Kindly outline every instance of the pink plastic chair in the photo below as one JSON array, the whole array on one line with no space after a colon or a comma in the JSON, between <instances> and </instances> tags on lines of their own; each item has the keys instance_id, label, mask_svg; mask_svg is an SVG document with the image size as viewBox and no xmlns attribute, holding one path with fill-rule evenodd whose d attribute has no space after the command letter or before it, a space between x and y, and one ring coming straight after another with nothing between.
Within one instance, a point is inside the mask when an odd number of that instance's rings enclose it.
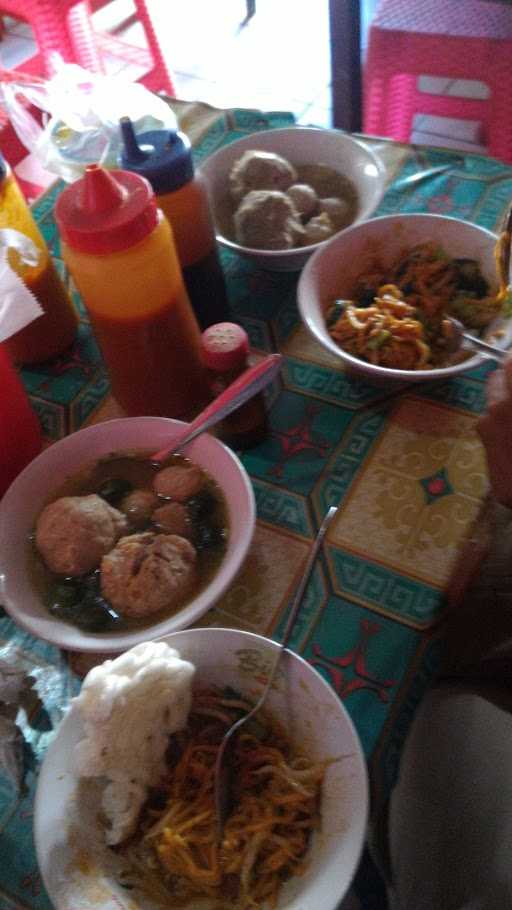
<instances>
[{"instance_id":1,"label":"pink plastic chair","mask_svg":"<svg viewBox=\"0 0 512 910\"><path fill-rule=\"evenodd\" d=\"M40 54L19 68L37 75L52 76L55 70L55 51L65 62L76 63L93 72L104 72L102 55L106 52L146 67L146 72L137 80L153 91L165 91L169 96L175 97L174 87L160 48L145 0L134 0L137 20L142 24L146 36L147 50L133 47L113 36L95 31L92 24L90 7L87 0L0 0L0 14L8 14L29 23L32 27Z\"/></svg>"},{"instance_id":2,"label":"pink plastic chair","mask_svg":"<svg viewBox=\"0 0 512 910\"><path fill-rule=\"evenodd\" d=\"M368 52L363 76L364 92L364 113L363 128L365 133L386 136L405 142L409 141L414 114L420 113L480 121L485 131L484 141L490 154L512 164L512 7L487 0L381 0L369 32ZM489 87L489 98L483 99L435 95L417 90L418 77L425 75L484 82Z\"/></svg>"}]
</instances>

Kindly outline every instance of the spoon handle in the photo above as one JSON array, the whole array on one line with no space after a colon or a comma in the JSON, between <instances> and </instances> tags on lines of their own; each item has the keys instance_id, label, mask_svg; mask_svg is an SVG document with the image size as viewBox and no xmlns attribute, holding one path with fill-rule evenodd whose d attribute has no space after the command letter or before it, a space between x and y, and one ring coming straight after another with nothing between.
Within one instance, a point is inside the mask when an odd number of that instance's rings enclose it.
<instances>
[{"instance_id":1,"label":"spoon handle","mask_svg":"<svg viewBox=\"0 0 512 910\"><path fill-rule=\"evenodd\" d=\"M471 335L467 333L464 333L465 340L474 348L481 351L501 363L505 361L510 355L510 350L499 348Z\"/></svg>"},{"instance_id":2,"label":"spoon handle","mask_svg":"<svg viewBox=\"0 0 512 910\"><path fill-rule=\"evenodd\" d=\"M328 510L323 519L308 558L301 581L295 593L289 615L283 635L281 643L281 649L285 649L291 636L297 615L302 604L302 600L319 550L323 542L326 532L338 509L338 506L332 506Z\"/></svg>"},{"instance_id":3,"label":"spoon handle","mask_svg":"<svg viewBox=\"0 0 512 910\"><path fill-rule=\"evenodd\" d=\"M160 462L174 452L183 448L199 435L224 418L259 392L275 379L281 368L283 357L279 354L271 354L245 371L202 411L184 430L182 435L173 440L172 444L151 456L151 462Z\"/></svg>"},{"instance_id":4,"label":"spoon handle","mask_svg":"<svg viewBox=\"0 0 512 910\"><path fill-rule=\"evenodd\" d=\"M281 657L288 644L292 634L298 614L303 604L303 597L307 588L316 559L326 533L330 524L338 510L338 506L333 506L328 509L323 519L309 554L301 579L294 596L278 652L264 690L254 710L255 711L259 708L265 699L273 683Z\"/></svg>"},{"instance_id":5,"label":"spoon handle","mask_svg":"<svg viewBox=\"0 0 512 910\"><path fill-rule=\"evenodd\" d=\"M301 581L295 593L282 640L278 647L272 668L268 674L265 686L257 702L252 709L233 724L225 734L217 754L214 769L214 790L217 820L217 828L219 841L221 841L224 827L231 803L231 793L233 782L233 772L230 761L230 751L233 746L235 735L242 726L259 711L265 701L273 683L281 659L291 635L315 562L318 553L329 525L337 512L338 507L330 507L323 519L307 560Z\"/></svg>"}]
</instances>

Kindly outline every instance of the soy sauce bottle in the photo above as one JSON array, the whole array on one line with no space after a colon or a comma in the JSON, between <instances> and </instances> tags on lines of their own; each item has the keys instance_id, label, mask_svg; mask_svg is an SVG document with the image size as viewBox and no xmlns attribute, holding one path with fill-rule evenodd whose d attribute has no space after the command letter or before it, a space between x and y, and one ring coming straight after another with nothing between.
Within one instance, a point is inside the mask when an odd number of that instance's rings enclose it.
<instances>
[{"instance_id":1,"label":"soy sauce bottle","mask_svg":"<svg viewBox=\"0 0 512 910\"><path fill-rule=\"evenodd\" d=\"M171 225L185 284L192 306L201 329L230 318L230 312L223 272L220 262L206 188L200 176L195 174L190 142L185 134L171 130L156 130L143 133L136 137L132 122L128 117L123 117L120 121L124 150L120 158L120 164L123 169L136 172L147 179L155 192L157 203Z\"/></svg>"}]
</instances>

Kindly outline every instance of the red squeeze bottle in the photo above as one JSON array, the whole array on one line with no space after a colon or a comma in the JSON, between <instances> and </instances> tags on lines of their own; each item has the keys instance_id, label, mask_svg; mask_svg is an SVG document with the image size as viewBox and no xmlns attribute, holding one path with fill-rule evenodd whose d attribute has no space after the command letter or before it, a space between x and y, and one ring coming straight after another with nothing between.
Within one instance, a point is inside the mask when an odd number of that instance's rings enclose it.
<instances>
[{"instance_id":1,"label":"red squeeze bottle","mask_svg":"<svg viewBox=\"0 0 512 910\"><path fill-rule=\"evenodd\" d=\"M109 373L113 395L129 416L151 415L187 419L196 414L207 396L204 368L202 364L200 331L189 302L168 221L157 207L154 194L147 180L136 174L124 171L107 171L97 165L89 165L82 178L65 189L57 200L55 213L62 241L62 254L86 307Z\"/></svg>"},{"instance_id":2,"label":"red squeeze bottle","mask_svg":"<svg viewBox=\"0 0 512 910\"><path fill-rule=\"evenodd\" d=\"M244 329L238 325L230 322L221 322L209 327L202 334L202 352L203 362L208 371L208 383L212 397L216 397L250 366L249 357L249 339ZM223 420L219 429L219 436L233 448L238 449L251 448L263 440L267 433L267 418L264 395L260 392Z\"/></svg>"},{"instance_id":3,"label":"red squeeze bottle","mask_svg":"<svg viewBox=\"0 0 512 910\"><path fill-rule=\"evenodd\" d=\"M38 420L31 407L25 390L4 345L0 344L0 495L1 498L14 479L41 450L42 442L40 426Z\"/></svg>"}]
</instances>

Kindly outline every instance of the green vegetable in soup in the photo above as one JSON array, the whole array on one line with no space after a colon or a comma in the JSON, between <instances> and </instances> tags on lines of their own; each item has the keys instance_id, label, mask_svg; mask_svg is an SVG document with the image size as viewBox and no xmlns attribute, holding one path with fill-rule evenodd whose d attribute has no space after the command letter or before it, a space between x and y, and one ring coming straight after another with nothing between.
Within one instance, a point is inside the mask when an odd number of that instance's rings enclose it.
<instances>
[{"instance_id":1,"label":"green vegetable in soup","mask_svg":"<svg viewBox=\"0 0 512 910\"><path fill-rule=\"evenodd\" d=\"M216 548L224 545L225 541L225 533L223 528L213 524L204 523L200 523L194 528L192 541L197 551Z\"/></svg>"},{"instance_id":2,"label":"green vegetable in soup","mask_svg":"<svg viewBox=\"0 0 512 910\"><path fill-rule=\"evenodd\" d=\"M120 477L112 477L103 482L97 491L98 495L108 502L110 505L115 506L123 499L123 497L133 490L133 486L130 481Z\"/></svg>"},{"instance_id":3,"label":"green vegetable in soup","mask_svg":"<svg viewBox=\"0 0 512 910\"><path fill-rule=\"evenodd\" d=\"M218 501L211 491L207 488L203 488L199 493L187 501L187 509L192 522L201 520L212 515L218 505Z\"/></svg>"},{"instance_id":4,"label":"green vegetable in soup","mask_svg":"<svg viewBox=\"0 0 512 910\"><path fill-rule=\"evenodd\" d=\"M105 632L117 627L122 622L121 618L101 595L99 571L84 576L60 580L51 587L48 596L48 607L51 614L64 621L75 625L84 631L93 632Z\"/></svg>"}]
</instances>

